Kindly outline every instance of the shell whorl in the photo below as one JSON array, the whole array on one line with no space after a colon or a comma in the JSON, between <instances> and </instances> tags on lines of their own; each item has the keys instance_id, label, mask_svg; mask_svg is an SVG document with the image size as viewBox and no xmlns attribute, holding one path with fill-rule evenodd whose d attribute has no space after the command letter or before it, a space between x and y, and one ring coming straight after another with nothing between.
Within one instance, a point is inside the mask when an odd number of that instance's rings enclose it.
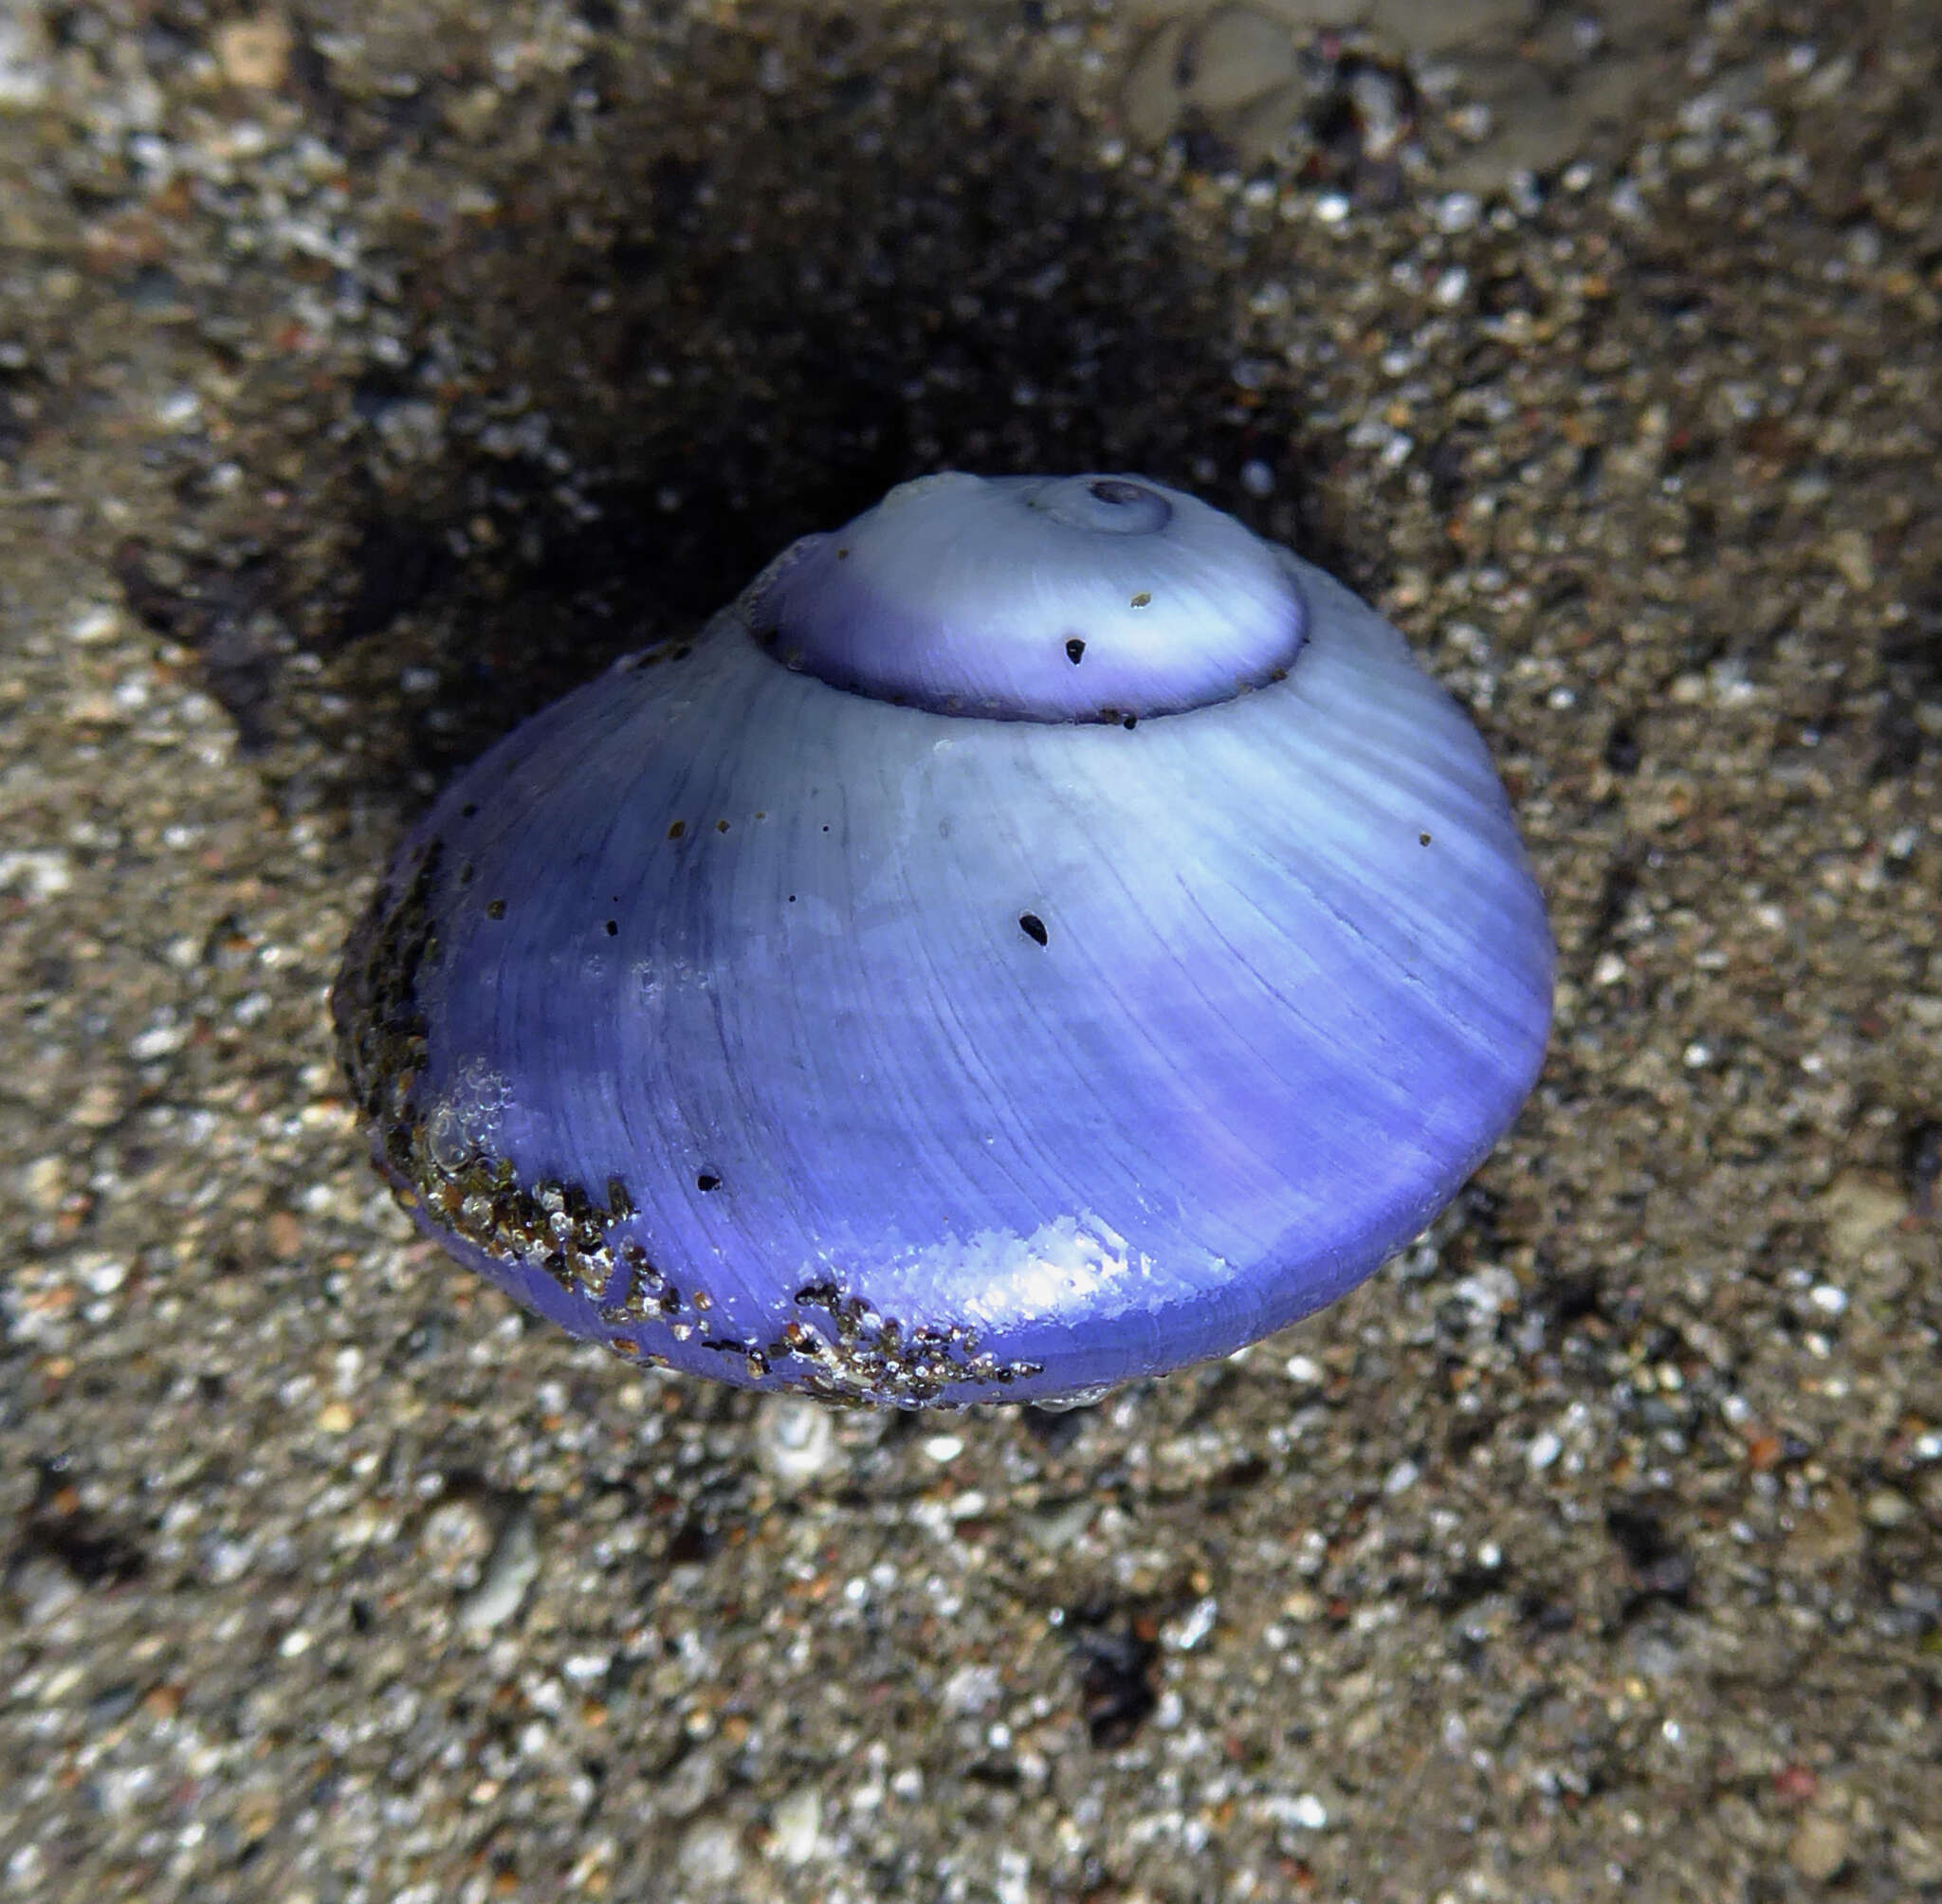
<instances>
[{"instance_id":1,"label":"shell whorl","mask_svg":"<svg viewBox=\"0 0 1942 1904\"><path fill-rule=\"evenodd\" d=\"M743 614L767 651L785 665L849 690L947 714L1042 722L1139 720L1211 705L1273 680L1292 665L1304 638L1302 598L1279 551L1197 498L1127 476L984 478L948 471L903 485L841 530L805 537L778 558L743 595Z\"/></svg>"}]
</instances>

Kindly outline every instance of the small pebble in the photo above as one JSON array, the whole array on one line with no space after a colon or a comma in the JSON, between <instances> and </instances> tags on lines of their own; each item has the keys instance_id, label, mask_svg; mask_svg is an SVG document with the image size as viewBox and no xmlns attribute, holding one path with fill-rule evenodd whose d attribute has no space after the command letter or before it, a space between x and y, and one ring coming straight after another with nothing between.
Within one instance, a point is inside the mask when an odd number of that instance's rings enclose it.
<instances>
[{"instance_id":1,"label":"small pebble","mask_svg":"<svg viewBox=\"0 0 1942 1904\"><path fill-rule=\"evenodd\" d=\"M28 1554L12 1570L6 1583L24 1620L30 1625L51 1623L82 1598L82 1588L70 1572L47 1554Z\"/></svg>"},{"instance_id":2,"label":"small pebble","mask_svg":"<svg viewBox=\"0 0 1942 1904\"><path fill-rule=\"evenodd\" d=\"M483 1565L493 1545L492 1522L482 1502L467 1495L443 1498L427 1513L420 1533L420 1551L432 1576L452 1588L476 1584Z\"/></svg>"},{"instance_id":3,"label":"small pebble","mask_svg":"<svg viewBox=\"0 0 1942 1904\"><path fill-rule=\"evenodd\" d=\"M1866 1498L1863 1510L1866 1520L1875 1527L1885 1529L1900 1527L1913 1518L1915 1510L1906 1496L1894 1489L1880 1488L1872 1492Z\"/></svg>"},{"instance_id":4,"label":"small pebble","mask_svg":"<svg viewBox=\"0 0 1942 1904\"><path fill-rule=\"evenodd\" d=\"M797 1868L809 1862L819 1850L822 1816L822 1800L813 1785L799 1785L783 1795L772 1808L768 1856L786 1865Z\"/></svg>"},{"instance_id":5,"label":"small pebble","mask_svg":"<svg viewBox=\"0 0 1942 1904\"><path fill-rule=\"evenodd\" d=\"M78 610L68 623L67 632L69 639L81 646L103 645L117 639L125 632L121 616L114 607L103 603L87 603Z\"/></svg>"},{"instance_id":6,"label":"small pebble","mask_svg":"<svg viewBox=\"0 0 1942 1904\"><path fill-rule=\"evenodd\" d=\"M1797 1872L1811 1882L1827 1883L1846 1866L1850 1853L1850 1833L1841 1820L1823 1812L1813 1812L1802 1820L1788 1843L1787 1858Z\"/></svg>"},{"instance_id":7,"label":"small pebble","mask_svg":"<svg viewBox=\"0 0 1942 1904\"><path fill-rule=\"evenodd\" d=\"M0 15L0 109L26 110L41 105L51 88L55 70L46 28L38 0L12 0L7 11Z\"/></svg>"},{"instance_id":8,"label":"small pebble","mask_svg":"<svg viewBox=\"0 0 1942 1904\"><path fill-rule=\"evenodd\" d=\"M727 1822L706 1815L694 1821L682 1835L677 1860L683 1877L690 1883L718 1893L734 1884L742 1870L742 1853L739 1833Z\"/></svg>"},{"instance_id":9,"label":"small pebble","mask_svg":"<svg viewBox=\"0 0 1942 1904\"><path fill-rule=\"evenodd\" d=\"M234 85L252 90L272 90L282 84L287 73L292 45L291 27L279 16L268 12L229 22L216 32L216 54L225 77Z\"/></svg>"},{"instance_id":10,"label":"small pebble","mask_svg":"<svg viewBox=\"0 0 1942 1904\"><path fill-rule=\"evenodd\" d=\"M756 1450L762 1469L786 1488L800 1486L834 1468L839 1459L833 1411L817 1401L796 1395L773 1395L762 1398L755 1424Z\"/></svg>"},{"instance_id":11,"label":"small pebble","mask_svg":"<svg viewBox=\"0 0 1942 1904\"><path fill-rule=\"evenodd\" d=\"M1829 1254L1835 1264L1858 1263L1877 1243L1887 1238L1908 1208L1908 1199L1900 1192L1858 1172L1847 1171L1838 1175L1819 1200L1819 1209L1826 1224Z\"/></svg>"},{"instance_id":12,"label":"small pebble","mask_svg":"<svg viewBox=\"0 0 1942 1904\"><path fill-rule=\"evenodd\" d=\"M462 1631L474 1635L489 1634L516 1615L540 1570L540 1551L533 1520L522 1505L513 1510L502 1528L477 1587L460 1602L456 1616Z\"/></svg>"}]
</instances>

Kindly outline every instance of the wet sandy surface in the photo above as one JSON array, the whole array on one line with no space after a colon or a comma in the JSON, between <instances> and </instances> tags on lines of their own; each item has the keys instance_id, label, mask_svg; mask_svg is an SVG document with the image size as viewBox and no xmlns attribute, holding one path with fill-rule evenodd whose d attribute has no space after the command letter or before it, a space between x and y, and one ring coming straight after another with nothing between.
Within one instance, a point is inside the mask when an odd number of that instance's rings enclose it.
<instances>
[{"instance_id":1,"label":"wet sandy surface","mask_svg":"<svg viewBox=\"0 0 1942 1904\"><path fill-rule=\"evenodd\" d=\"M1347 42L1321 9L1270 4L1321 95L1272 157L1196 104L1129 126L1128 76L1177 9L353 4L279 15L126 4L19 9L0 30L0 947L5 1373L0 1391L0 1850L10 1897L332 1900L527 1897L1086 1900L1915 1896L1941 1895L1942 1170L1942 33L1925 4L1591 8L1564 49L1494 5L1467 49L1413 46L1404 9ZM724 602L780 542L937 466L1141 468L1235 509L1369 592L1475 715L1506 772L1553 908L1564 967L1552 1061L1517 1130L1426 1241L1330 1313L1233 1360L1065 1416L839 1417L632 1372L535 1327L416 1241L369 1173L333 1064L323 1000L342 936L406 819L444 774L551 694ZM1647 72L1621 117L1585 123L1525 174L1501 75L1567 55L1592 87L1602 44Z\"/></svg>"}]
</instances>

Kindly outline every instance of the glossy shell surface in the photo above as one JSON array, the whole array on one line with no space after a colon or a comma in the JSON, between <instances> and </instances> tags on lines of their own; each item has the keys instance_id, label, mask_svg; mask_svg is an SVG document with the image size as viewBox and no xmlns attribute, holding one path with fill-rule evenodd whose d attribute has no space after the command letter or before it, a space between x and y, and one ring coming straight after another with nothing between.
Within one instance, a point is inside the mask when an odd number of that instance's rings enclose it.
<instances>
[{"instance_id":1,"label":"glossy shell surface","mask_svg":"<svg viewBox=\"0 0 1942 1904\"><path fill-rule=\"evenodd\" d=\"M1072 1397L1232 1350L1345 1293L1447 1202L1511 1122L1538 1071L1548 1024L1552 954L1543 908L1494 773L1475 731L1378 614L1323 573L1240 531L1274 601L1293 604L1278 659L1244 630L1237 686L1185 710L1128 719L1127 689L1075 716L963 714L833 684L817 627L830 596L807 579L840 541L792 551L689 644L631 658L525 723L451 785L408 839L350 947L335 998L342 1050L382 1166L432 1235L526 1305L619 1353L735 1382L906 1406ZM1061 595L1027 625L1072 681L1112 639ZM1162 550L1144 567L1111 530L1110 599L1166 595L1174 577ZM892 588L891 617L933 614L940 592ZM844 654L860 639L847 596L826 617Z\"/></svg>"}]
</instances>

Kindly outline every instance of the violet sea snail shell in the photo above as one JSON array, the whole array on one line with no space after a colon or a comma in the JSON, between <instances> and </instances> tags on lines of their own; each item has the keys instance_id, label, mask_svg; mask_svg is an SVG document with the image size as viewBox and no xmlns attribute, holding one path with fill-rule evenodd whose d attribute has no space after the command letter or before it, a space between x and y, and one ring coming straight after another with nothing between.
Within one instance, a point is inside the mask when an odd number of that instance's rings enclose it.
<instances>
[{"instance_id":1,"label":"violet sea snail shell","mask_svg":"<svg viewBox=\"0 0 1942 1904\"><path fill-rule=\"evenodd\" d=\"M343 1057L384 1170L429 1235L531 1309L626 1357L748 1384L901 1406L1069 1398L1231 1351L1344 1294L1450 1199L1511 1121L1535 1078L1548 1034L1553 954L1542 903L1481 740L1389 625L1333 579L1190 496L1126 476L985 479L951 472L903 485L844 529L797 541L690 643L635 654L518 727L456 780L409 836L350 945L333 999Z\"/></svg>"}]
</instances>

